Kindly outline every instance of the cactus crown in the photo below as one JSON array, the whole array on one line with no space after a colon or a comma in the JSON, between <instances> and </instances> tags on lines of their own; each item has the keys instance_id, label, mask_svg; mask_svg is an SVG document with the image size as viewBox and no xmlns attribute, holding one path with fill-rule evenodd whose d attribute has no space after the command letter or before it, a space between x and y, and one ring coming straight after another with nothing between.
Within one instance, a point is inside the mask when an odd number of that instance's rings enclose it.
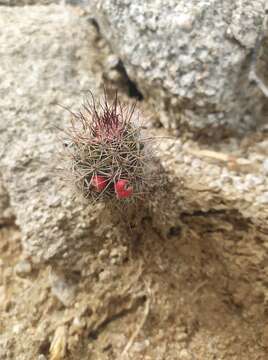
<instances>
[{"instance_id":1,"label":"cactus crown","mask_svg":"<svg viewBox=\"0 0 268 360\"><path fill-rule=\"evenodd\" d=\"M105 92L103 101L99 101L98 106L92 95L92 101L87 100L83 105L82 110L77 113L72 113L71 125L68 129L64 130L66 150L72 181L77 189L82 193L84 197L95 201L102 200L117 199L127 201L140 197L140 195L146 193L150 179L149 163L150 164L147 148L147 140L142 138L142 128L134 119L134 114L137 121L137 115L135 109L135 104L131 106L124 105L119 100L116 92L113 99L110 103Z\"/></svg>"}]
</instances>

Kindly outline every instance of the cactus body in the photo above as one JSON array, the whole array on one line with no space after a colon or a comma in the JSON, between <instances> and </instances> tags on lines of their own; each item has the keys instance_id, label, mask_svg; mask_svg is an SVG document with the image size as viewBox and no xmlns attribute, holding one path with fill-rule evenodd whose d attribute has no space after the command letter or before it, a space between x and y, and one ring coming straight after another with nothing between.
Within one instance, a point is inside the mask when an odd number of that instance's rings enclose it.
<instances>
[{"instance_id":1,"label":"cactus body","mask_svg":"<svg viewBox=\"0 0 268 360\"><path fill-rule=\"evenodd\" d=\"M124 105L119 101L116 93L112 102L108 102L106 92L104 99L97 107L93 97L91 102L87 101L83 106L83 110L77 113L72 113L73 116L70 127L63 132L67 135L66 142L72 145L68 147L68 170L72 176L72 180L78 190L82 193L84 197L96 201L105 201L109 199L126 200L138 197L140 193L144 194L147 190L150 182L150 159L148 156L147 145L148 137L145 141L142 136L142 128L137 123L137 114L135 110L135 104L131 106Z\"/></svg>"}]
</instances>

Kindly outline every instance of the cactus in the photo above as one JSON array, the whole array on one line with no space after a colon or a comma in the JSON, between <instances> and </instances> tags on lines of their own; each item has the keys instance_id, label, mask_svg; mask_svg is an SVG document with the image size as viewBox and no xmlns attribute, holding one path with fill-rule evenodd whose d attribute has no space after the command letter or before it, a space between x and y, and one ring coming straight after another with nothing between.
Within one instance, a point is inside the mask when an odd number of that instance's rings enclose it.
<instances>
[{"instance_id":1,"label":"cactus","mask_svg":"<svg viewBox=\"0 0 268 360\"><path fill-rule=\"evenodd\" d=\"M96 103L93 96L91 101L87 100L83 105L82 110L77 113L72 113L71 126L64 130L65 136L66 152L68 160L68 171L70 172L72 181L83 196L93 202L100 201L131 201L144 196L149 193L152 180L151 161L151 157L149 147L150 138L142 137L143 129L139 124L137 120L136 104L130 106L126 105L119 101L117 91L110 103L108 100L107 94L105 90L103 100Z\"/></svg>"}]
</instances>

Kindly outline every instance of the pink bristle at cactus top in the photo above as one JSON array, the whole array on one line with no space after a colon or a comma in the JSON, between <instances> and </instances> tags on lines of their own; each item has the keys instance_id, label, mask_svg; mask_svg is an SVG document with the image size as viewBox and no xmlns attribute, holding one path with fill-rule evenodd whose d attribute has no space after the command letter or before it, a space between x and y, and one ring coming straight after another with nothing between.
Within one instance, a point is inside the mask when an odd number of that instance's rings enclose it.
<instances>
[{"instance_id":1,"label":"pink bristle at cactus top","mask_svg":"<svg viewBox=\"0 0 268 360\"><path fill-rule=\"evenodd\" d=\"M100 115L97 113L95 107L93 113L93 119L91 127L91 131L94 137L98 141L112 141L115 139L120 140L118 139L122 136L128 125L122 113L122 107L121 109L121 113L118 113L118 107L117 92L114 101L113 106L109 107L107 103L105 103L105 107L103 113Z\"/></svg>"}]
</instances>

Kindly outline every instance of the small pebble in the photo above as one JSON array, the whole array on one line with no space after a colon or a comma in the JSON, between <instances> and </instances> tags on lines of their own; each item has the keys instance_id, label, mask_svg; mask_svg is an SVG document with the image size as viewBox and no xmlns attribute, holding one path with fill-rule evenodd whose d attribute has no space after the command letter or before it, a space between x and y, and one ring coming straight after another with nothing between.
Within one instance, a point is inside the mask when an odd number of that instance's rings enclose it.
<instances>
[{"instance_id":1,"label":"small pebble","mask_svg":"<svg viewBox=\"0 0 268 360\"><path fill-rule=\"evenodd\" d=\"M186 155L185 154L184 159L185 164L189 164L188 165L192 164L192 160L193 162L192 157Z\"/></svg>"},{"instance_id":2,"label":"small pebble","mask_svg":"<svg viewBox=\"0 0 268 360\"><path fill-rule=\"evenodd\" d=\"M120 246L120 247L112 249L110 253L110 263L113 265L117 265L122 263L123 262L127 255L127 248L124 246Z\"/></svg>"},{"instance_id":3,"label":"small pebble","mask_svg":"<svg viewBox=\"0 0 268 360\"><path fill-rule=\"evenodd\" d=\"M109 254L107 249L104 249L100 250L99 254L99 258L103 259L107 257Z\"/></svg>"},{"instance_id":4,"label":"small pebble","mask_svg":"<svg viewBox=\"0 0 268 360\"><path fill-rule=\"evenodd\" d=\"M181 332L177 334L176 339L178 342L183 342L187 340L188 336L185 332Z\"/></svg>"},{"instance_id":5,"label":"small pebble","mask_svg":"<svg viewBox=\"0 0 268 360\"><path fill-rule=\"evenodd\" d=\"M20 276L21 277L25 276L30 274L32 270L32 266L30 262L26 260L20 260L15 266L15 271L16 275Z\"/></svg>"},{"instance_id":6,"label":"small pebble","mask_svg":"<svg viewBox=\"0 0 268 360\"><path fill-rule=\"evenodd\" d=\"M64 277L52 272L50 275L51 290L54 296L56 296L59 301L66 307L71 306L75 298L75 286L66 280Z\"/></svg>"},{"instance_id":7,"label":"small pebble","mask_svg":"<svg viewBox=\"0 0 268 360\"><path fill-rule=\"evenodd\" d=\"M231 179L233 178L228 175L222 175L220 178L220 182L222 185L231 184L232 184L233 180Z\"/></svg>"},{"instance_id":8,"label":"small pebble","mask_svg":"<svg viewBox=\"0 0 268 360\"><path fill-rule=\"evenodd\" d=\"M55 208L60 206L61 204L61 198L58 196L53 195L49 195L47 198L47 203L49 207Z\"/></svg>"},{"instance_id":9,"label":"small pebble","mask_svg":"<svg viewBox=\"0 0 268 360\"><path fill-rule=\"evenodd\" d=\"M247 183L250 187L254 187L260 185L262 185L263 184L265 180L263 176L258 176L251 174L247 174L245 178L246 182L246 185Z\"/></svg>"},{"instance_id":10,"label":"small pebble","mask_svg":"<svg viewBox=\"0 0 268 360\"><path fill-rule=\"evenodd\" d=\"M109 270L105 270L101 272L100 272L99 276L99 280L102 282L107 282L111 279L112 275L110 271Z\"/></svg>"},{"instance_id":11,"label":"small pebble","mask_svg":"<svg viewBox=\"0 0 268 360\"><path fill-rule=\"evenodd\" d=\"M85 325L85 323L84 318L82 321L79 317L75 317L73 320L73 326L74 326L79 329L83 328Z\"/></svg>"},{"instance_id":12,"label":"small pebble","mask_svg":"<svg viewBox=\"0 0 268 360\"><path fill-rule=\"evenodd\" d=\"M44 356L46 355L41 354L39 356L38 354L37 360L46 360L48 359Z\"/></svg>"},{"instance_id":13,"label":"small pebble","mask_svg":"<svg viewBox=\"0 0 268 360\"><path fill-rule=\"evenodd\" d=\"M115 248L111 250L110 257L119 257L121 255L121 251L117 248Z\"/></svg>"},{"instance_id":14,"label":"small pebble","mask_svg":"<svg viewBox=\"0 0 268 360\"><path fill-rule=\"evenodd\" d=\"M185 349L184 349L180 351L179 355L179 359L182 360L191 360L192 358L189 352Z\"/></svg>"},{"instance_id":15,"label":"small pebble","mask_svg":"<svg viewBox=\"0 0 268 360\"><path fill-rule=\"evenodd\" d=\"M113 69L117 67L119 63L119 59L116 55L112 54L108 56L105 64L108 70L109 69Z\"/></svg>"},{"instance_id":16,"label":"small pebble","mask_svg":"<svg viewBox=\"0 0 268 360\"><path fill-rule=\"evenodd\" d=\"M256 199L257 202L261 204L268 204L268 192L264 192L261 196L260 194Z\"/></svg>"},{"instance_id":17,"label":"small pebble","mask_svg":"<svg viewBox=\"0 0 268 360\"><path fill-rule=\"evenodd\" d=\"M22 332L25 328L25 326L23 324L19 323L17 324L15 324L12 328L12 330L14 334L18 334Z\"/></svg>"},{"instance_id":18,"label":"small pebble","mask_svg":"<svg viewBox=\"0 0 268 360\"><path fill-rule=\"evenodd\" d=\"M0 304L4 304L4 303L6 300L6 290L4 286L0 286Z\"/></svg>"},{"instance_id":19,"label":"small pebble","mask_svg":"<svg viewBox=\"0 0 268 360\"><path fill-rule=\"evenodd\" d=\"M263 173L266 175L268 175L268 159L265 159L263 162L262 166L263 168Z\"/></svg>"},{"instance_id":20,"label":"small pebble","mask_svg":"<svg viewBox=\"0 0 268 360\"><path fill-rule=\"evenodd\" d=\"M121 74L116 70L109 70L109 73L108 71L107 75L109 79L110 80L116 82L120 80L121 78Z\"/></svg>"},{"instance_id":21,"label":"small pebble","mask_svg":"<svg viewBox=\"0 0 268 360\"><path fill-rule=\"evenodd\" d=\"M234 177L233 180L234 187L240 192L244 192L248 190L248 188L247 184L244 183L240 177Z\"/></svg>"},{"instance_id":22,"label":"small pebble","mask_svg":"<svg viewBox=\"0 0 268 360\"><path fill-rule=\"evenodd\" d=\"M73 335L74 334L79 333L77 334L81 333L81 332L86 325L85 319L82 319L76 316L73 320L73 322L69 330L69 333Z\"/></svg>"},{"instance_id":23,"label":"small pebble","mask_svg":"<svg viewBox=\"0 0 268 360\"><path fill-rule=\"evenodd\" d=\"M184 155L182 153L178 153L175 158L176 162L179 163L183 163L184 161Z\"/></svg>"},{"instance_id":24,"label":"small pebble","mask_svg":"<svg viewBox=\"0 0 268 360\"><path fill-rule=\"evenodd\" d=\"M194 159L192 162L192 167L195 169L200 169L202 165L202 163L200 159Z\"/></svg>"},{"instance_id":25,"label":"small pebble","mask_svg":"<svg viewBox=\"0 0 268 360\"><path fill-rule=\"evenodd\" d=\"M132 347L132 351L135 352L139 353L145 351L147 347L148 347L150 343L148 339L146 339L146 340L138 342L135 342Z\"/></svg>"}]
</instances>

